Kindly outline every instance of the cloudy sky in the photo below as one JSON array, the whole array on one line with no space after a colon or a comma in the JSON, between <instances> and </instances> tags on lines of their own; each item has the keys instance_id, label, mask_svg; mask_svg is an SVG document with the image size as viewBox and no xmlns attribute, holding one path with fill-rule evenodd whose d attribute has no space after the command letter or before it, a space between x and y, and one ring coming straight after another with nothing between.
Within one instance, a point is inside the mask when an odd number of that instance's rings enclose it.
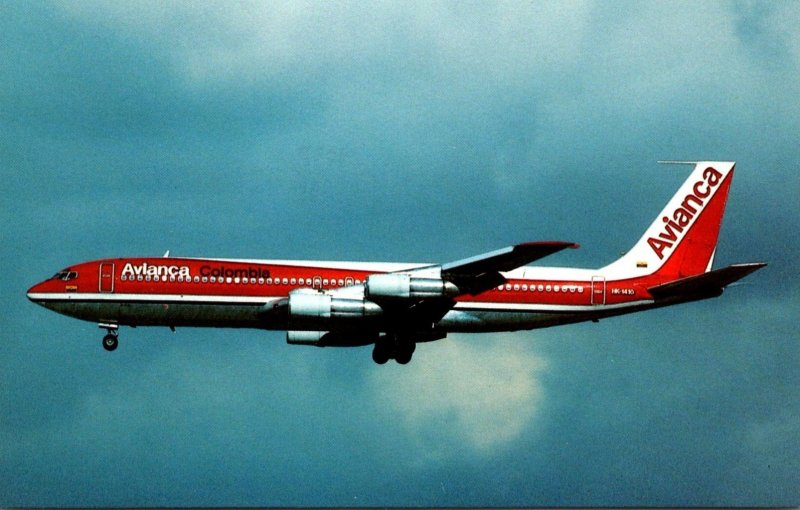
<instances>
[{"instance_id":1,"label":"cloudy sky","mask_svg":"<svg viewBox=\"0 0 800 510\"><path fill-rule=\"evenodd\" d=\"M0 5L0 306L0 506L387 506L560 506L799 505L800 501L800 286L796 281L800 185L800 2L524 3L505 2L271 3L87 2L5 2ZM287 345L280 331L122 329L120 349L111 355L101 348L102 329L40 309L25 299L25 289L68 264L101 257L163 254L218 257L447 262L522 241L560 239L583 246L548 258L546 264L599 268L631 246L685 177L688 167L656 165L658 159L734 159L738 165L717 253L717 265L763 260L771 264L719 299L586 324L520 333L451 336L444 341L421 345L410 365L374 365L369 348L319 349Z\"/></svg>"}]
</instances>

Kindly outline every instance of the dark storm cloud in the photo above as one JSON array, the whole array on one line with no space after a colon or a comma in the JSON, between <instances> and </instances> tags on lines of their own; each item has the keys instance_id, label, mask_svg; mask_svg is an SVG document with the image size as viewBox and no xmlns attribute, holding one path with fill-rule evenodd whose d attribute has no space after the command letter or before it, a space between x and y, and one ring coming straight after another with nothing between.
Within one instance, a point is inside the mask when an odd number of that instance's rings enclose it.
<instances>
[{"instance_id":1,"label":"dark storm cloud","mask_svg":"<svg viewBox=\"0 0 800 510\"><path fill-rule=\"evenodd\" d=\"M797 250L798 82L800 59L796 4L420 4L185 4L80 2L67 4L8 3L0 19L0 135L3 229L0 406L0 503L9 506L334 505L338 506L797 505L799 426L796 265L789 255ZM684 167L654 167L657 159L737 159L737 171L717 252L717 264L766 259L771 265L717 300L590 324L528 333L467 336L421 346L411 366L374 367L367 349L305 349L285 345L283 334L255 331L130 329L123 332L123 348L110 357L98 345L101 331L25 303L25 288L68 263L107 256L161 254L233 257L448 261L524 240L555 238L581 242L582 250L555 255L547 264L600 267L631 246L684 178Z\"/></svg>"}]
</instances>

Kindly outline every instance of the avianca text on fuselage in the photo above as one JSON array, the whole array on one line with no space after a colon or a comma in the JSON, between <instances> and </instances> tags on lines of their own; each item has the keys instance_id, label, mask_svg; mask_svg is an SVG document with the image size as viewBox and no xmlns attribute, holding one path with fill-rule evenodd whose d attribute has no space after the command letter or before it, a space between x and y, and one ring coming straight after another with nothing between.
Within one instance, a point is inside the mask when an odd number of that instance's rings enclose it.
<instances>
[{"instance_id":1,"label":"avianca text on fuselage","mask_svg":"<svg viewBox=\"0 0 800 510\"><path fill-rule=\"evenodd\" d=\"M124 265L120 275L122 279L135 279L139 276L163 279L172 279L177 278L190 279L192 275L190 267L185 265L151 264L145 262L135 265L129 262ZM199 269L199 276L204 277L227 278L258 278L265 279L270 277L270 271L259 267L233 268L222 266L201 265Z\"/></svg>"},{"instance_id":2,"label":"avianca text on fuselage","mask_svg":"<svg viewBox=\"0 0 800 510\"><path fill-rule=\"evenodd\" d=\"M378 364L393 359L402 364L408 363L418 343L444 339L448 333L512 331L547 327L603 318L717 296L729 284L763 267L763 263L737 264L713 271L711 267L734 166L731 162L698 162L685 182L628 253L609 265L594 269L531 267L532 262L567 248L578 248L573 242L550 241L523 243L446 264L329 262L156 258L105 259L72 265L28 290L28 299L58 313L97 323L107 331L102 344L109 351L117 349L119 326L225 327L285 330L288 344L327 347L373 346L372 357ZM661 263L648 265L646 259L656 254Z\"/></svg>"},{"instance_id":3,"label":"avianca text on fuselage","mask_svg":"<svg viewBox=\"0 0 800 510\"><path fill-rule=\"evenodd\" d=\"M698 211L702 211L707 199L712 195L713 191L720 183L723 177L721 173L712 167L707 167L702 174L702 179L695 182L692 188L693 192L686 195L679 206L672 212L671 216L663 216L662 220L664 224L663 229L656 238L648 237L647 242L659 259L664 259L664 251L672 248L680 239L685 230L691 223Z\"/></svg>"},{"instance_id":4,"label":"avianca text on fuselage","mask_svg":"<svg viewBox=\"0 0 800 510\"><path fill-rule=\"evenodd\" d=\"M156 278L175 278L179 277L184 278L191 278L190 268L184 265L180 266L163 264L164 265L152 265L145 262L141 264L135 265L129 262L124 265L120 275L122 279L134 279L138 276Z\"/></svg>"}]
</instances>

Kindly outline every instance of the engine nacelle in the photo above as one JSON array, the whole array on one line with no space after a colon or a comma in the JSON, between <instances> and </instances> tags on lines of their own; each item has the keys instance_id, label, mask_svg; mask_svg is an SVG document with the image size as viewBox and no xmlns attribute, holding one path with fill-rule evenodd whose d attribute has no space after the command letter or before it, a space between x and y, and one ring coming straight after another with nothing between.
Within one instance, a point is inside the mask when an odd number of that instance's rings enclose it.
<instances>
[{"instance_id":1,"label":"engine nacelle","mask_svg":"<svg viewBox=\"0 0 800 510\"><path fill-rule=\"evenodd\" d=\"M297 331L289 330L287 333L287 343L294 345L307 345L321 347L353 347L373 344L379 339L379 333L375 331L330 332L326 331Z\"/></svg>"},{"instance_id":2,"label":"engine nacelle","mask_svg":"<svg viewBox=\"0 0 800 510\"><path fill-rule=\"evenodd\" d=\"M321 341L325 335L330 334L326 331L295 331L289 330L287 333L287 343L294 345L308 345L319 346Z\"/></svg>"},{"instance_id":3,"label":"engine nacelle","mask_svg":"<svg viewBox=\"0 0 800 510\"><path fill-rule=\"evenodd\" d=\"M333 325L342 325L377 318L383 315L383 309L375 303L362 299L336 298L324 293L313 291L304 290L291 292L288 299L288 319L290 328L305 329L317 328L321 330L327 329Z\"/></svg>"},{"instance_id":4,"label":"engine nacelle","mask_svg":"<svg viewBox=\"0 0 800 510\"><path fill-rule=\"evenodd\" d=\"M440 279L414 277L404 274L377 274L368 276L365 287L365 294L366 298L374 301L389 300L416 299L443 297L454 297L460 294L458 287L451 282Z\"/></svg>"}]
</instances>

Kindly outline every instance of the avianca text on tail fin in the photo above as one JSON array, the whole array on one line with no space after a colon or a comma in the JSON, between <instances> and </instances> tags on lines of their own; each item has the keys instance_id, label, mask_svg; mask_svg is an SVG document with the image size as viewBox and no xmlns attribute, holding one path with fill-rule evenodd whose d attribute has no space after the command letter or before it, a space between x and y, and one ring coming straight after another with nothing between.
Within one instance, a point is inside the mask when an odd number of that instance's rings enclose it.
<instances>
[{"instance_id":1,"label":"avianca text on tail fin","mask_svg":"<svg viewBox=\"0 0 800 510\"><path fill-rule=\"evenodd\" d=\"M696 275L710 270L713 260L726 203L734 171L734 162L698 162L687 179L630 251L620 259L602 269L608 277L632 277L657 274L667 280Z\"/></svg>"},{"instance_id":2,"label":"avianca text on tail fin","mask_svg":"<svg viewBox=\"0 0 800 510\"><path fill-rule=\"evenodd\" d=\"M763 267L763 263L738 264L711 271L734 166L731 162L700 162L632 249L617 261L600 269L554 268L528 265L564 249L579 247L575 243L559 241L528 242L443 264L231 259L160 257L129 257L88 261L70 266L30 288L27 298L58 313L97 323L108 332L103 339L104 348L113 352L117 347L120 326L221 327L285 330L288 344L324 347L353 347L373 345L372 360L381 364L393 359L402 365L410 361L417 344L445 338L450 332L471 333L531 329L599 319L718 296L728 285Z\"/></svg>"}]
</instances>

